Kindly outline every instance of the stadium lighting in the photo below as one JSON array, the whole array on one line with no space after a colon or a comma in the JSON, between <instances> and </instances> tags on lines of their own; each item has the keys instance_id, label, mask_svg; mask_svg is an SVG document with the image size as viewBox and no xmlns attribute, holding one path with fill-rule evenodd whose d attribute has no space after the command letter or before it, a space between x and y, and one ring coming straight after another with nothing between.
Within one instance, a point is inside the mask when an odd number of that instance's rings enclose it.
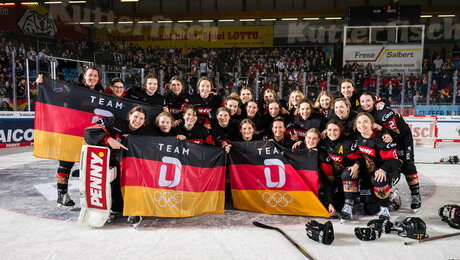
<instances>
[{"instance_id":1,"label":"stadium lighting","mask_svg":"<svg viewBox=\"0 0 460 260\"><path fill-rule=\"evenodd\" d=\"M198 22L204 22L202 23L211 22L215 21L213 20L209 20L203 19L205 20L198 20Z\"/></svg>"},{"instance_id":2,"label":"stadium lighting","mask_svg":"<svg viewBox=\"0 0 460 260\"><path fill-rule=\"evenodd\" d=\"M113 24L113 21L105 21L103 22L99 22L99 24Z\"/></svg>"},{"instance_id":3,"label":"stadium lighting","mask_svg":"<svg viewBox=\"0 0 460 260\"><path fill-rule=\"evenodd\" d=\"M147 20L143 21L145 20L141 21L139 21L136 23L143 24L149 24L154 22L150 20L151 21Z\"/></svg>"},{"instance_id":4,"label":"stadium lighting","mask_svg":"<svg viewBox=\"0 0 460 260\"><path fill-rule=\"evenodd\" d=\"M44 4L62 4L62 1L46 1L48 2L44 2Z\"/></svg>"},{"instance_id":5,"label":"stadium lighting","mask_svg":"<svg viewBox=\"0 0 460 260\"><path fill-rule=\"evenodd\" d=\"M274 18L264 18L260 19L260 21L275 21L278 19Z\"/></svg>"},{"instance_id":6,"label":"stadium lighting","mask_svg":"<svg viewBox=\"0 0 460 260\"><path fill-rule=\"evenodd\" d=\"M38 5L38 2L22 2L21 5Z\"/></svg>"},{"instance_id":7,"label":"stadium lighting","mask_svg":"<svg viewBox=\"0 0 460 260\"><path fill-rule=\"evenodd\" d=\"M219 19L218 22L234 22L234 19Z\"/></svg>"},{"instance_id":8,"label":"stadium lighting","mask_svg":"<svg viewBox=\"0 0 460 260\"><path fill-rule=\"evenodd\" d=\"M326 17L325 20L340 20L343 18L341 17Z\"/></svg>"},{"instance_id":9,"label":"stadium lighting","mask_svg":"<svg viewBox=\"0 0 460 260\"><path fill-rule=\"evenodd\" d=\"M430 18L433 16L431 15L422 15L419 17L424 18Z\"/></svg>"},{"instance_id":10,"label":"stadium lighting","mask_svg":"<svg viewBox=\"0 0 460 260\"><path fill-rule=\"evenodd\" d=\"M120 2L137 2L140 0L120 0Z\"/></svg>"},{"instance_id":11,"label":"stadium lighting","mask_svg":"<svg viewBox=\"0 0 460 260\"><path fill-rule=\"evenodd\" d=\"M93 22L79 22L79 24L84 25L92 25L95 23Z\"/></svg>"},{"instance_id":12,"label":"stadium lighting","mask_svg":"<svg viewBox=\"0 0 460 260\"><path fill-rule=\"evenodd\" d=\"M299 19L297 18L281 18L282 21L296 21Z\"/></svg>"},{"instance_id":13,"label":"stadium lighting","mask_svg":"<svg viewBox=\"0 0 460 260\"><path fill-rule=\"evenodd\" d=\"M303 18L303 20L320 20L320 18L316 17L305 17L307 18Z\"/></svg>"},{"instance_id":14,"label":"stadium lighting","mask_svg":"<svg viewBox=\"0 0 460 260\"><path fill-rule=\"evenodd\" d=\"M179 20L176 22L181 23L191 23L194 21L192 20Z\"/></svg>"},{"instance_id":15,"label":"stadium lighting","mask_svg":"<svg viewBox=\"0 0 460 260\"><path fill-rule=\"evenodd\" d=\"M8 2L10 3L4 3L0 4L0 6L13 5L15 5L15 3L14 3Z\"/></svg>"},{"instance_id":16,"label":"stadium lighting","mask_svg":"<svg viewBox=\"0 0 460 260\"><path fill-rule=\"evenodd\" d=\"M72 4L83 4L87 2L85 1L70 1L67 3Z\"/></svg>"},{"instance_id":17,"label":"stadium lighting","mask_svg":"<svg viewBox=\"0 0 460 260\"><path fill-rule=\"evenodd\" d=\"M170 20L160 20L156 22L160 23L172 23L172 21Z\"/></svg>"},{"instance_id":18,"label":"stadium lighting","mask_svg":"<svg viewBox=\"0 0 460 260\"><path fill-rule=\"evenodd\" d=\"M239 19L240 22L253 22L256 20L254 19Z\"/></svg>"},{"instance_id":19,"label":"stadium lighting","mask_svg":"<svg viewBox=\"0 0 460 260\"><path fill-rule=\"evenodd\" d=\"M131 24L134 22L132 21L118 21L118 24Z\"/></svg>"},{"instance_id":20,"label":"stadium lighting","mask_svg":"<svg viewBox=\"0 0 460 260\"><path fill-rule=\"evenodd\" d=\"M450 14L446 15L438 15L438 17L442 18L451 17L455 17L455 15L453 14Z\"/></svg>"}]
</instances>

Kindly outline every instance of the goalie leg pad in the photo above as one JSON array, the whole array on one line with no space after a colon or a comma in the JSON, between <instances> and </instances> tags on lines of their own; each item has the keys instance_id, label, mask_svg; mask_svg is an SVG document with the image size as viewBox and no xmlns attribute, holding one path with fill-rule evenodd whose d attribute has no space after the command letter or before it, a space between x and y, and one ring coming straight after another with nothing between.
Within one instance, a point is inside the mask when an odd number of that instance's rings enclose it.
<instances>
[{"instance_id":1,"label":"goalie leg pad","mask_svg":"<svg viewBox=\"0 0 460 260\"><path fill-rule=\"evenodd\" d=\"M111 193L111 187L110 183L115 179L117 173L114 167L109 170L110 151L108 148L95 146L88 146L84 145L82 149L80 176L80 195L81 209L78 221L78 223L88 225L92 227L102 227L110 217L110 211L112 202Z\"/></svg>"}]
</instances>

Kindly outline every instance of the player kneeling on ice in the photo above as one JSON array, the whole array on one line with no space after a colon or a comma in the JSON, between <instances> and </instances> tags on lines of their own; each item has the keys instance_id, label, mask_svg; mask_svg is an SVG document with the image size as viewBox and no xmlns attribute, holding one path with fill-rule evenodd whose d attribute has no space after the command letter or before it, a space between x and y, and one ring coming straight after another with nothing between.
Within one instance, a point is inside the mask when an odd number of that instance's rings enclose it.
<instances>
[{"instance_id":1,"label":"player kneeling on ice","mask_svg":"<svg viewBox=\"0 0 460 260\"><path fill-rule=\"evenodd\" d=\"M364 159L366 174L363 174L363 182L371 184L375 193L371 195L364 201L364 209L367 214L373 214L377 213L377 209L380 205L379 218L383 218L390 219L389 208L390 201L389 198L391 185L397 182L394 180L399 180L399 172L402 163L398 160L396 147L396 143L385 143L382 137L383 133L379 132L377 133L372 129L375 122L371 114L364 112L360 112L357 116L355 122L355 128L359 133L357 136L357 144L360 152Z\"/></svg>"},{"instance_id":2,"label":"player kneeling on ice","mask_svg":"<svg viewBox=\"0 0 460 260\"><path fill-rule=\"evenodd\" d=\"M111 211L116 214L122 212L123 208L123 200L121 192L120 179L120 163L117 157L117 150L122 149L128 149L121 142L124 137L129 134L142 135L149 134L145 127L147 115L146 110L140 106L132 108L128 115L128 120L115 117L106 117L91 125L85 129L84 141L90 145L104 146L109 148L111 154L109 163L111 171L101 178L100 185L106 185L101 180L106 180L107 184L111 182L107 187L108 192L98 192L102 201L106 201L107 207L92 207L87 204L87 196L91 197L96 191L81 191L87 187L94 187L91 185L80 185L80 189L82 208L79 219L79 223L83 224L87 224L94 227L99 227L103 226L109 217ZM86 180L92 180L95 178L87 178L88 175L93 174L93 170L90 165L86 164L82 158L82 170L83 174L80 177L81 184Z\"/></svg>"}]
</instances>

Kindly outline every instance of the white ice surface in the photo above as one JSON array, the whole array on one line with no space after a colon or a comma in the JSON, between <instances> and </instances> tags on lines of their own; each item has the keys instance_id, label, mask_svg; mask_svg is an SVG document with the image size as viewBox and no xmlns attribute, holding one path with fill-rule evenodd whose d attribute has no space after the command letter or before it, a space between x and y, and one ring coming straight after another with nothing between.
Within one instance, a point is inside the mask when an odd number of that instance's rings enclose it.
<instances>
[{"instance_id":1,"label":"white ice surface","mask_svg":"<svg viewBox=\"0 0 460 260\"><path fill-rule=\"evenodd\" d=\"M143 227L136 230L126 226L106 226L100 229L93 229L80 225L75 222L41 218L0 208L0 259L186 259L303 259L303 255L276 231L266 230L253 227L213 228L155 228ZM460 259L460 236L405 247L403 242L413 240L399 237L395 234L383 234L379 240L367 242L359 241L354 234L354 227L365 226L367 221L376 217L369 217L341 224L334 220L335 241L329 246L316 243L306 237L303 225L293 225L279 226L312 255L316 259ZM436 186L434 194L425 200L420 212L413 214L406 207L392 213L393 220L398 216L419 216L427 223L427 233L432 236L460 231L449 227L440 220L437 211L440 206L450 203L460 204L460 165L417 164L419 174L432 180ZM421 147L416 148L416 162L436 162L442 156L454 154L459 155L460 145L441 145L437 150ZM0 170L24 163L41 160L33 157L31 152L1 156L5 151L0 152Z\"/></svg>"}]
</instances>

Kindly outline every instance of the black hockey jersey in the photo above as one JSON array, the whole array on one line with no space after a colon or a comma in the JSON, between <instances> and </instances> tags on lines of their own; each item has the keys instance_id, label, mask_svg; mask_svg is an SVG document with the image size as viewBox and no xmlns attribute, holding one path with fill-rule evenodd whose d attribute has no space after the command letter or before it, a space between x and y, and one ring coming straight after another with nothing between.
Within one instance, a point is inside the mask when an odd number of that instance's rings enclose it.
<instances>
[{"instance_id":1,"label":"black hockey jersey","mask_svg":"<svg viewBox=\"0 0 460 260\"><path fill-rule=\"evenodd\" d=\"M352 166L356 163L360 165L361 163L360 158L361 160L361 155L356 142L352 139L342 134L337 140L333 141L327 139L324 143L325 149L329 156L331 160L333 168L333 172L335 176L340 175L343 170L348 167Z\"/></svg>"},{"instance_id":2,"label":"black hockey jersey","mask_svg":"<svg viewBox=\"0 0 460 260\"><path fill-rule=\"evenodd\" d=\"M223 101L219 96L211 94L206 98L202 98L199 94L195 94L191 96L186 98L185 98L182 110L187 104L196 106L198 110L198 115L197 124L203 125L204 124L211 124L211 119L215 117L216 112L219 107L224 106Z\"/></svg>"},{"instance_id":3,"label":"black hockey jersey","mask_svg":"<svg viewBox=\"0 0 460 260\"><path fill-rule=\"evenodd\" d=\"M381 110L374 109L371 114L374 116L375 122L383 127L383 128L388 129L390 134L393 138L395 142L397 142L402 139L406 136L410 134L411 136L411 132L410 128L401 115L389 108L385 108Z\"/></svg>"},{"instance_id":4,"label":"black hockey jersey","mask_svg":"<svg viewBox=\"0 0 460 260\"><path fill-rule=\"evenodd\" d=\"M170 113L173 115L176 120L180 118L181 118L181 113L182 107L188 95L184 93L182 93L179 95L175 95L175 94L171 92L165 97L165 101L166 105L168 108Z\"/></svg>"},{"instance_id":5,"label":"black hockey jersey","mask_svg":"<svg viewBox=\"0 0 460 260\"><path fill-rule=\"evenodd\" d=\"M398 160L396 147L398 146L394 143L386 143L382 140L383 132L374 132L370 138L365 138L360 134L358 134L357 144L360 152L364 159L366 171L369 173L374 173L376 170L381 169L388 173L395 171L401 167L401 162Z\"/></svg>"},{"instance_id":6,"label":"black hockey jersey","mask_svg":"<svg viewBox=\"0 0 460 260\"><path fill-rule=\"evenodd\" d=\"M238 128L235 124L231 123L228 124L227 127L223 127L218 124L220 123L213 123L210 131L212 138L213 142L220 147L223 142L227 142L233 139L238 136Z\"/></svg>"},{"instance_id":7,"label":"black hockey jersey","mask_svg":"<svg viewBox=\"0 0 460 260\"><path fill-rule=\"evenodd\" d=\"M187 130L184 125L184 123L182 123L176 128L177 130L177 134L179 135L183 135L187 138L186 139L192 142L199 144L213 144L212 137L208 130L208 129L201 125L195 124L193 128L191 130Z\"/></svg>"},{"instance_id":8,"label":"black hockey jersey","mask_svg":"<svg viewBox=\"0 0 460 260\"><path fill-rule=\"evenodd\" d=\"M314 128L318 129L321 133L325 128L326 123L324 118L321 114L314 112L305 120L299 115L296 115L292 117L292 119L286 126L287 131L286 132L287 135L296 135L300 138L298 139L304 140L306 135L306 133L309 129Z\"/></svg>"},{"instance_id":9,"label":"black hockey jersey","mask_svg":"<svg viewBox=\"0 0 460 260\"><path fill-rule=\"evenodd\" d=\"M132 100L140 102L144 102L149 104L152 105L156 105L164 107L166 104L165 98L161 95L157 93L153 94L155 95L150 96L143 92L140 88L136 87L131 87L127 92L125 97Z\"/></svg>"},{"instance_id":10,"label":"black hockey jersey","mask_svg":"<svg viewBox=\"0 0 460 260\"><path fill-rule=\"evenodd\" d=\"M343 119L340 118L336 115L334 110L330 110L330 111L326 117L327 121L331 120L332 119L336 119L341 122L344 127L345 131L345 133L344 134L348 136L351 134L351 137L355 136L354 135L354 131L353 129L354 125L354 121L357 115L357 112L350 110L349 116Z\"/></svg>"}]
</instances>

